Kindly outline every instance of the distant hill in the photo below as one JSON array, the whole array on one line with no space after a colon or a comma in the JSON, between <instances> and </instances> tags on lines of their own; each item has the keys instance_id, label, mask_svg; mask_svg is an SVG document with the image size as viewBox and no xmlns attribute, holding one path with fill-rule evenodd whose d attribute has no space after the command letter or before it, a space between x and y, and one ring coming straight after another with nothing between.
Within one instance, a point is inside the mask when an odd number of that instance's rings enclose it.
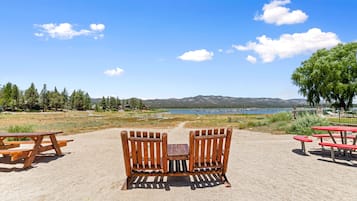
<instances>
[{"instance_id":1,"label":"distant hill","mask_svg":"<svg viewBox=\"0 0 357 201\"><path fill-rule=\"evenodd\" d=\"M293 99L285 100L277 98L243 98L220 96L196 96L194 97L190 97L178 99L173 98L171 99L159 99L143 100L143 103L150 108L241 108L256 107L260 108L275 107L292 107L296 106L297 107L308 106L308 105L305 99Z\"/></svg>"}]
</instances>

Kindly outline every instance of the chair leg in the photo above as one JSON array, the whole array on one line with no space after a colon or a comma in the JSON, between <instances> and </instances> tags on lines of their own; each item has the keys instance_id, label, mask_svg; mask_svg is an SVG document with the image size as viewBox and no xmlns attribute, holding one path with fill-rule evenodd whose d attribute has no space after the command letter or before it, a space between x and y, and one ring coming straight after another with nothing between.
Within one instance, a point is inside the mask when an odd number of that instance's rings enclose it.
<instances>
[{"instance_id":1,"label":"chair leg","mask_svg":"<svg viewBox=\"0 0 357 201\"><path fill-rule=\"evenodd\" d=\"M121 189L122 190L128 190L129 189L132 178L133 177L127 177L126 180L123 185Z\"/></svg>"},{"instance_id":2,"label":"chair leg","mask_svg":"<svg viewBox=\"0 0 357 201\"><path fill-rule=\"evenodd\" d=\"M222 180L224 181L225 187L231 187L231 185L227 178L225 174L223 174L222 177L223 179Z\"/></svg>"}]
</instances>

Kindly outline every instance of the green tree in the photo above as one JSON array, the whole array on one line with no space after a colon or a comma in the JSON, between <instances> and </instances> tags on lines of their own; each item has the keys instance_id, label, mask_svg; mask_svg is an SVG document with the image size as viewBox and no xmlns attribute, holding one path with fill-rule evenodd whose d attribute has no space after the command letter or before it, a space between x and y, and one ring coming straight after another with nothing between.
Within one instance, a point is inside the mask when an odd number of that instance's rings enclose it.
<instances>
[{"instance_id":1,"label":"green tree","mask_svg":"<svg viewBox=\"0 0 357 201\"><path fill-rule=\"evenodd\" d=\"M69 102L69 98L68 93L65 87L61 93L62 100L62 104L64 109L68 109Z\"/></svg>"},{"instance_id":2,"label":"green tree","mask_svg":"<svg viewBox=\"0 0 357 201\"><path fill-rule=\"evenodd\" d=\"M100 103L100 107L103 108L101 109L105 111L107 108L107 102L105 97L103 95L101 102Z\"/></svg>"},{"instance_id":3,"label":"green tree","mask_svg":"<svg viewBox=\"0 0 357 201\"><path fill-rule=\"evenodd\" d=\"M54 108L56 112L59 108L62 108L63 99L61 95L58 91L56 87L55 87L53 92L50 93L50 104L51 108Z\"/></svg>"},{"instance_id":4,"label":"green tree","mask_svg":"<svg viewBox=\"0 0 357 201\"><path fill-rule=\"evenodd\" d=\"M12 110L14 111L18 109L20 102L20 91L16 84L13 84L12 87L11 94L12 102L11 106L12 104Z\"/></svg>"},{"instance_id":5,"label":"green tree","mask_svg":"<svg viewBox=\"0 0 357 201\"><path fill-rule=\"evenodd\" d=\"M340 44L330 50L324 49L319 50L312 55L309 59L302 62L301 66L296 69L292 76L293 83L299 87L299 91L303 96L307 97L307 100L312 106L320 104L321 100L324 100L336 108L342 108L347 111L352 105L353 99L357 91L357 62L356 57L357 45L356 41L351 43Z\"/></svg>"},{"instance_id":6,"label":"green tree","mask_svg":"<svg viewBox=\"0 0 357 201\"><path fill-rule=\"evenodd\" d=\"M41 107L43 111L43 112L47 111L48 108L50 104L50 99L49 94L50 94L48 90L47 89L47 88L46 84L44 84L39 96L40 96L40 98L39 102Z\"/></svg>"},{"instance_id":7,"label":"green tree","mask_svg":"<svg viewBox=\"0 0 357 201\"><path fill-rule=\"evenodd\" d=\"M9 81L9 83L5 84L1 90L1 97L0 101L1 101L0 103L2 106L4 110L9 110L11 109L12 97L12 85Z\"/></svg>"},{"instance_id":8,"label":"green tree","mask_svg":"<svg viewBox=\"0 0 357 201\"><path fill-rule=\"evenodd\" d=\"M37 90L34 84L35 83L31 83L30 87L25 91L25 103L27 106L27 107L29 110L38 109L37 107L39 106L39 95Z\"/></svg>"}]
</instances>

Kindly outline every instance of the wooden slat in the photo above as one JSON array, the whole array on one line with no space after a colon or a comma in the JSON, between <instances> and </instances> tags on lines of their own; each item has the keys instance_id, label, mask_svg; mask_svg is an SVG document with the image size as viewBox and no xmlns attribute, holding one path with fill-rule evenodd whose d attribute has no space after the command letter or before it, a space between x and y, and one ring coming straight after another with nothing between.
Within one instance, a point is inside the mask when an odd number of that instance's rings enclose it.
<instances>
[{"instance_id":1,"label":"wooden slat","mask_svg":"<svg viewBox=\"0 0 357 201\"><path fill-rule=\"evenodd\" d=\"M122 145L124 158L125 167L126 171L126 175L129 176L131 175L131 171L130 156L129 151L128 138L127 131L122 131L121 134Z\"/></svg>"},{"instance_id":2,"label":"wooden slat","mask_svg":"<svg viewBox=\"0 0 357 201\"><path fill-rule=\"evenodd\" d=\"M217 160L215 160L219 163L223 162L222 161L222 156L223 150L224 140L223 138L219 138L218 140L218 144L217 155L216 154Z\"/></svg>"},{"instance_id":3,"label":"wooden slat","mask_svg":"<svg viewBox=\"0 0 357 201\"><path fill-rule=\"evenodd\" d=\"M200 162L201 166L204 166L205 160L205 148L206 140L207 139L203 138L201 139L200 140ZM201 133L201 137L206 137L206 130L202 130Z\"/></svg>"},{"instance_id":4,"label":"wooden slat","mask_svg":"<svg viewBox=\"0 0 357 201\"><path fill-rule=\"evenodd\" d=\"M232 128L228 128L227 131L227 136L225 144L224 156L223 163L224 167L223 165L223 174L225 174L227 170L228 166L228 161L230 149L232 133Z\"/></svg>"},{"instance_id":5,"label":"wooden slat","mask_svg":"<svg viewBox=\"0 0 357 201\"><path fill-rule=\"evenodd\" d=\"M161 146L160 148L161 144L160 142L156 142L155 144L156 148L156 164L157 168L161 168ZM160 138L160 133L156 133L156 138Z\"/></svg>"},{"instance_id":6,"label":"wooden slat","mask_svg":"<svg viewBox=\"0 0 357 201\"><path fill-rule=\"evenodd\" d=\"M164 133L162 135L162 141L163 139L162 146L162 166L163 170L165 173L168 172L167 165L167 135L168 134Z\"/></svg>"},{"instance_id":7,"label":"wooden slat","mask_svg":"<svg viewBox=\"0 0 357 201\"><path fill-rule=\"evenodd\" d=\"M152 168L156 168L155 159L155 151L154 147L155 149L154 142L152 141L150 141L150 167ZM149 133L149 138L152 139L154 138L154 133L152 132Z\"/></svg>"},{"instance_id":8,"label":"wooden slat","mask_svg":"<svg viewBox=\"0 0 357 201\"><path fill-rule=\"evenodd\" d=\"M213 144L212 152L212 156L211 163L215 164L217 161L217 147L218 139L216 138L212 138ZM217 137L217 133L215 131L213 137Z\"/></svg>"},{"instance_id":9,"label":"wooden slat","mask_svg":"<svg viewBox=\"0 0 357 201\"><path fill-rule=\"evenodd\" d=\"M148 141L144 141L146 142L143 142L144 156L144 166L145 168L149 168L148 161L148 153L149 149L148 151L149 142ZM147 140L148 134L147 132L143 132L143 138Z\"/></svg>"},{"instance_id":10,"label":"wooden slat","mask_svg":"<svg viewBox=\"0 0 357 201\"><path fill-rule=\"evenodd\" d=\"M143 141L136 141L137 145L137 155L138 167L139 169L143 168L143 156L142 147ZM139 131L136 132L137 137L141 137L141 132Z\"/></svg>"},{"instance_id":11,"label":"wooden slat","mask_svg":"<svg viewBox=\"0 0 357 201\"><path fill-rule=\"evenodd\" d=\"M206 164L208 164L212 162L211 159L211 153L212 145L211 147L212 143L212 138L207 138L207 142L206 153ZM212 137L212 130L208 130L207 137Z\"/></svg>"},{"instance_id":12,"label":"wooden slat","mask_svg":"<svg viewBox=\"0 0 357 201\"><path fill-rule=\"evenodd\" d=\"M194 131L190 131L189 144L189 171L192 172L193 172L194 168L194 163L195 163L194 159L195 143L194 139L195 135Z\"/></svg>"},{"instance_id":13,"label":"wooden slat","mask_svg":"<svg viewBox=\"0 0 357 201\"><path fill-rule=\"evenodd\" d=\"M195 139L194 140L194 149L195 147L194 156L195 156L194 160L195 164L199 165L199 152L200 144L199 140ZM196 131L195 134L195 136L198 136L199 135L199 131Z\"/></svg>"}]
</instances>

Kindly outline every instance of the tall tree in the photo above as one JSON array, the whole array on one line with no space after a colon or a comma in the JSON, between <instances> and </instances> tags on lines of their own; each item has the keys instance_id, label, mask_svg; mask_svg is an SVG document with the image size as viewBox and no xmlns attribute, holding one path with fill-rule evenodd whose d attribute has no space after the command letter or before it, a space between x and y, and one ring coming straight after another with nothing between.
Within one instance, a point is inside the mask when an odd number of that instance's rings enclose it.
<instances>
[{"instance_id":1,"label":"tall tree","mask_svg":"<svg viewBox=\"0 0 357 201\"><path fill-rule=\"evenodd\" d=\"M65 87L61 93L62 100L62 104L64 109L68 109L69 98L68 93L66 89Z\"/></svg>"},{"instance_id":2,"label":"tall tree","mask_svg":"<svg viewBox=\"0 0 357 201\"><path fill-rule=\"evenodd\" d=\"M50 104L49 90L48 92L47 87L45 83L43 86L43 88L40 93L40 105L43 111L43 112L47 111L48 108Z\"/></svg>"},{"instance_id":3,"label":"tall tree","mask_svg":"<svg viewBox=\"0 0 357 201\"><path fill-rule=\"evenodd\" d=\"M292 79L294 84L300 87L299 91L303 96L307 97L307 101L312 105L318 105L323 100L329 102L333 107L347 110L352 106L353 100L357 92L357 62L356 58L357 46L357 42L351 42L353 43L340 44L330 50L324 49L319 50L312 55L308 60L304 61L300 67L298 67L292 75Z\"/></svg>"},{"instance_id":4,"label":"tall tree","mask_svg":"<svg viewBox=\"0 0 357 201\"><path fill-rule=\"evenodd\" d=\"M51 108L54 108L56 112L59 108L63 107L62 106L62 98L56 87L55 87L53 92L50 93L50 104Z\"/></svg>"},{"instance_id":5,"label":"tall tree","mask_svg":"<svg viewBox=\"0 0 357 201\"><path fill-rule=\"evenodd\" d=\"M31 83L30 87L25 91L25 102L27 106L27 108L31 110L36 109L37 109L36 106L40 106L37 104L39 103L38 98L39 100L39 95L37 90L34 84L35 83Z\"/></svg>"},{"instance_id":6,"label":"tall tree","mask_svg":"<svg viewBox=\"0 0 357 201\"><path fill-rule=\"evenodd\" d=\"M12 110L14 111L18 109L20 101L20 91L16 84L13 84L12 87L11 95L12 101Z\"/></svg>"},{"instance_id":7,"label":"tall tree","mask_svg":"<svg viewBox=\"0 0 357 201\"><path fill-rule=\"evenodd\" d=\"M12 85L9 81L1 90L2 91L1 104L3 106L4 110L10 110L12 107Z\"/></svg>"}]
</instances>

